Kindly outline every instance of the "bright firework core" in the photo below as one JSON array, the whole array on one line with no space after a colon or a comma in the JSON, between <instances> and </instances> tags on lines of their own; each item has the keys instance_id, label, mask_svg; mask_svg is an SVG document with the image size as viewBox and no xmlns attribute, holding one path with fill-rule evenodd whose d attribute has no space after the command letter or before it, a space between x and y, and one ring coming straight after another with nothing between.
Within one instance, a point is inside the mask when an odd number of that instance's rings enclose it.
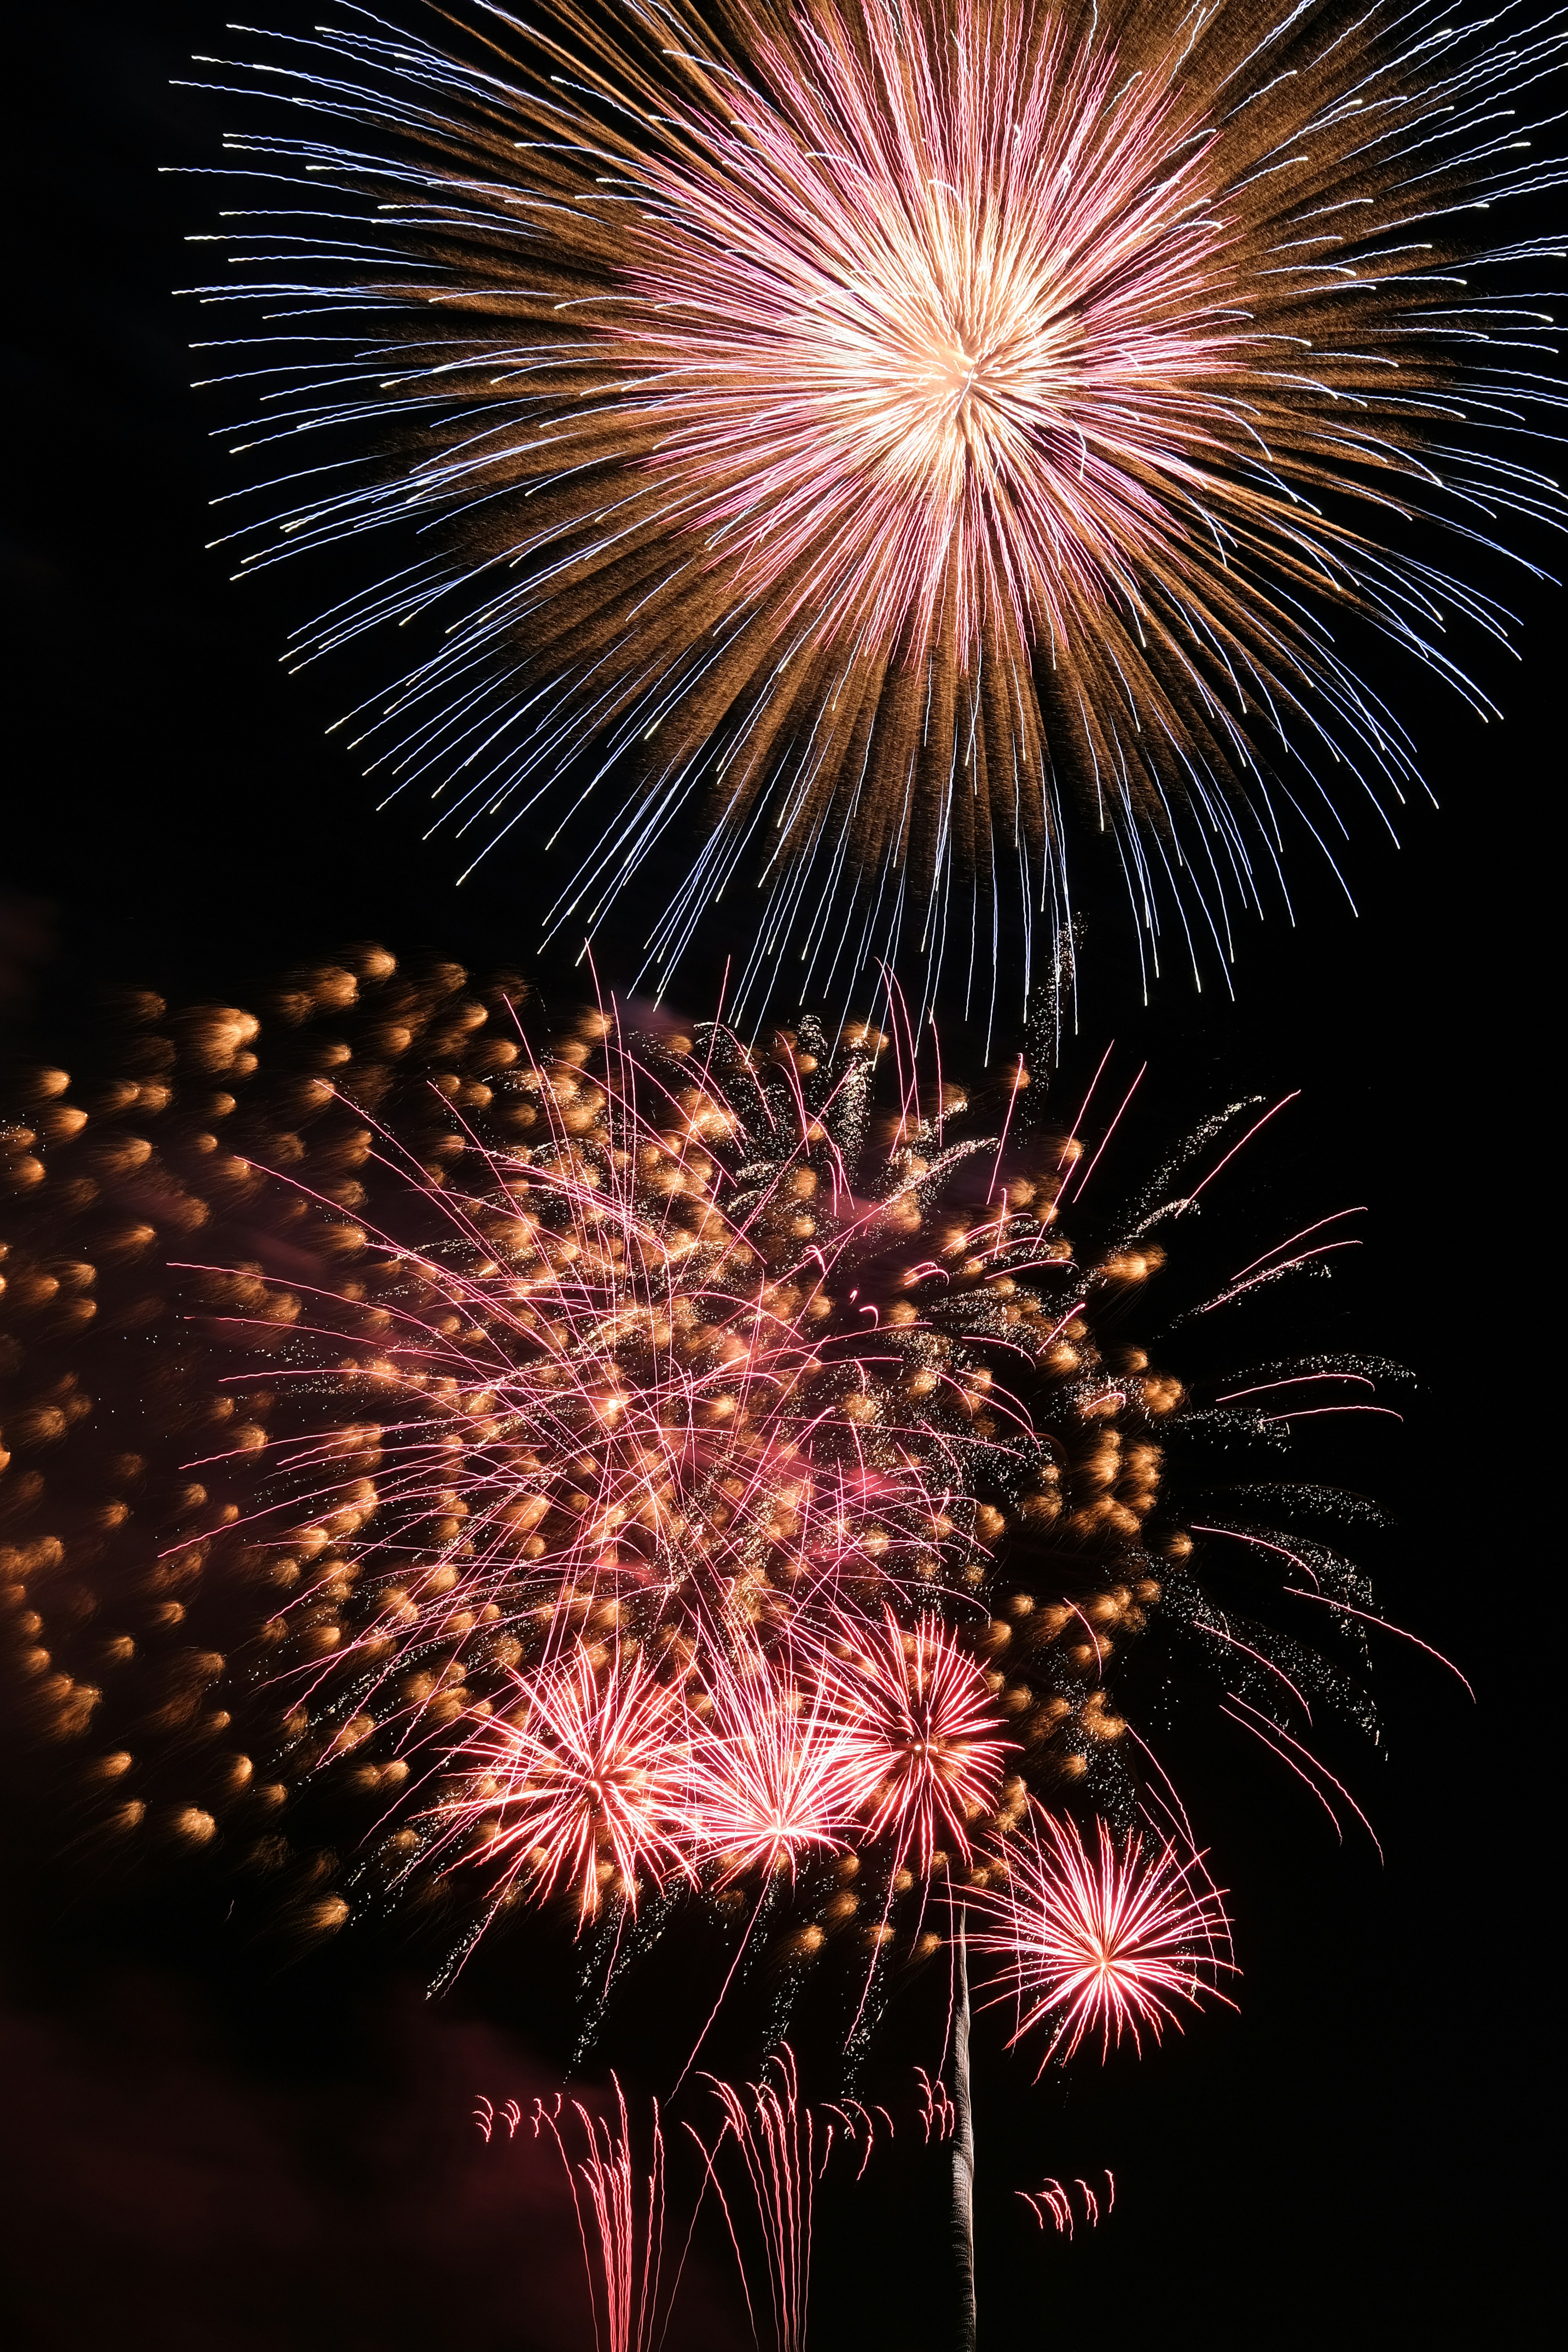
<instances>
[{"instance_id":1,"label":"bright firework core","mask_svg":"<svg viewBox=\"0 0 1568 2352\"><path fill-rule=\"evenodd\" d=\"M1127 574L1125 536L1137 520L1157 533L1159 511L1137 477L1185 467L1169 444L1189 381L1242 369L1234 316L1221 316L1213 244L1197 222L1211 133L1161 75L1126 78L1115 48L1078 47L1062 21L1025 9L960 13L950 41L924 21L873 7L852 29L830 11L797 23L806 74L765 34L758 53L774 103L738 95L730 127L747 140L718 212L697 187L664 174L669 204L685 225L695 213L728 247L705 257L705 383L683 394L687 424L659 448L661 467L700 451L735 475L693 518L700 529L743 520L743 582L818 614L826 639L869 635L897 645L904 666L926 670L946 631L960 666L977 669L989 626L996 655L1026 672L1032 643L1070 641ZM662 310L686 311L700 297L689 266L673 240L638 283ZM793 280L798 307L789 323L758 320L758 285ZM775 226L810 207L811 245L781 245Z\"/></svg>"}]
</instances>

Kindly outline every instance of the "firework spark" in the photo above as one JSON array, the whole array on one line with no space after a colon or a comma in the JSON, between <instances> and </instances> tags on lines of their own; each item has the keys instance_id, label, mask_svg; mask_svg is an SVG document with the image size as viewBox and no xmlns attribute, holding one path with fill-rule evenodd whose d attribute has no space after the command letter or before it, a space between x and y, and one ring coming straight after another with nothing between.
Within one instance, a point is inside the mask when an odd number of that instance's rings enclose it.
<instances>
[{"instance_id":1,"label":"firework spark","mask_svg":"<svg viewBox=\"0 0 1568 2352\"><path fill-rule=\"evenodd\" d=\"M777 2352L800 2352L805 2341L810 2282L817 2131L814 2114L800 2095L798 2069L793 2051L786 2044L759 2082L737 2087L709 2077L725 2117L717 2142L706 2153L710 2178L727 2140L738 2149L757 2213L771 2302ZM719 2185L721 2205L738 2263L754 2333L756 2322L745 2263L730 2202Z\"/></svg>"},{"instance_id":2,"label":"firework spark","mask_svg":"<svg viewBox=\"0 0 1568 2352\"><path fill-rule=\"evenodd\" d=\"M287 106L289 121L235 141L265 194L293 179L298 207L277 222L250 211L225 236L238 278L203 295L284 313L272 368L253 373L254 341L221 345L222 382L260 385L242 446L288 449L251 562L390 532L388 575L301 634L302 659L393 622L444 629L370 728L374 764L393 790L430 782L480 855L570 770L574 797L615 803L551 919L591 930L642 859L699 816L707 838L648 944L667 968L707 901L744 869L765 893L742 1000L788 945L814 967L941 952L967 877L1065 922L1064 803L1113 833L1143 927L1157 934L1162 905L1226 946L1229 908L1260 904L1291 805L1318 838L1342 828L1312 780L1313 751L1392 800L1413 774L1406 740L1334 646L1336 607L1468 691L1441 644L1447 614L1500 629L1498 608L1404 549L1404 523L1424 511L1473 539L1492 517L1561 513L1553 485L1488 443L1548 391L1532 357L1548 325L1513 294L1458 293L1447 257L1490 206L1559 184L1560 171L1493 126L1561 62L1556 20L1375 6L1347 26L1325 0L1264 12L994 0L631 6L610 22L561 0L532 26L476 0L451 53L367 19L273 45L239 87ZM1528 264L1528 238L1469 258ZM1484 329L1485 373L1464 373Z\"/></svg>"},{"instance_id":3,"label":"firework spark","mask_svg":"<svg viewBox=\"0 0 1568 2352\"><path fill-rule=\"evenodd\" d=\"M1114 2177L1106 2169L1104 2192L1097 2192L1081 2176L1067 2183L1051 2177L1037 2190L1014 2192L1030 2209L1040 2230L1046 2227L1048 2218L1059 2235L1065 2233L1071 2240L1074 2233L1077 2203L1082 2202L1084 2221L1092 2228L1100 2224L1102 2194L1103 2194L1107 2219L1114 2210ZM1080 2192L1076 2200L1072 2191Z\"/></svg>"},{"instance_id":4,"label":"firework spark","mask_svg":"<svg viewBox=\"0 0 1568 2352\"><path fill-rule=\"evenodd\" d=\"M925 2143L930 2145L934 2140L938 2144L953 2137L956 2125L956 2111L954 2102L944 2083L938 2078L934 2081L924 2069L917 2067L915 2071L920 2091L920 2118Z\"/></svg>"},{"instance_id":5,"label":"firework spark","mask_svg":"<svg viewBox=\"0 0 1568 2352\"><path fill-rule=\"evenodd\" d=\"M854 2182L862 2180L877 2147L896 2137L890 2111L852 2099L813 2108L801 2096L796 2053L786 2042L757 2081L736 2086L711 2075L701 2078L721 2110L716 2136L683 2123L698 2162L680 2263L670 2277L663 2259L672 2205L670 2161L659 2102L652 2101L647 2125L634 2131L622 2082L612 2073L608 2096L593 2107L560 2094L525 2111L517 2099L476 2098L472 2118L487 2147L504 2125L507 2143L515 2141L523 2124L554 2147L568 2179L577 2216L599 2352L646 2352L665 2340L706 2192L716 2191L755 2330L752 2270L741 2243L752 2234L725 2179L734 2173L726 2150L738 2151L746 2205L754 2206L779 2352L799 2352L805 2340L814 2196L838 2148L852 2151ZM916 2071L925 2092L925 2113L930 2114L930 2084Z\"/></svg>"},{"instance_id":6,"label":"firework spark","mask_svg":"<svg viewBox=\"0 0 1568 2352\"><path fill-rule=\"evenodd\" d=\"M575 2126L585 2153L574 2156L562 2131L564 2103L558 2098L550 2108L537 2100L531 2119L535 2137L547 2134L556 2148L570 2183L580 2230L597 2352L652 2352L660 2311L663 2244L665 2217L665 2147L657 2102L653 2105L646 2168L637 2164L625 2097L619 2080L612 2076L614 2116L592 2114L574 2100L565 2119ZM482 2126L487 2143L494 2125L486 2118ZM515 2104L507 2118L515 2135Z\"/></svg>"},{"instance_id":7,"label":"firework spark","mask_svg":"<svg viewBox=\"0 0 1568 2352\"><path fill-rule=\"evenodd\" d=\"M1198 2007L1206 1994L1219 1997L1218 1979L1231 1969L1228 1927L1218 1893L1202 1879L1199 1861L1182 1855L1168 1839L1151 1848L1135 1832L1120 1846L1104 1822L1098 1823L1098 1854L1092 1857L1075 1823L1034 1809L1032 1837L1010 1847L1006 1888L977 1890L972 1898L984 1924L973 1938L977 1950L1000 1957L998 1998L1012 1998L1019 2010L1014 2042L1044 2021L1051 2028L1046 2058L1064 2044L1063 2055L1072 2056L1087 2034L1099 2033L1103 2056L1127 2033L1140 2051L1145 2029L1159 2038L1166 2022L1179 2022L1175 2002Z\"/></svg>"}]
</instances>

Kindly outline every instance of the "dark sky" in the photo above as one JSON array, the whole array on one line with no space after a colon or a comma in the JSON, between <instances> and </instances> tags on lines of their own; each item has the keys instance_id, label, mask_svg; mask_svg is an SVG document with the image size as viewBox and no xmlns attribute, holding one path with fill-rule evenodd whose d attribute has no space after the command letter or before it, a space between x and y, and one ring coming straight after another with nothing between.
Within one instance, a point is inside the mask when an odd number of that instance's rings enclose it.
<instances>
[{"instance_id":1,"label":"dark sky","mask_svg":"<svg viewBox=\"0 0 1568 2352\"><path fill-rule=\"evenodd\" d=\"M1419 1376L1402 1431L1347 1465L1396 1517L1375 1560L1390 1614L1462 1663L1480 1704L1410 1655L1378 1653L1387 1754L1362 1757L1358 1787L1388 1858L1346 1841L1263 1758L1208 1720L1182 1727L1184 1788L1236 1906L1243 2001L1151 2057L1030 2093L988 2048L979 2077L986 2341L1074 2346L1111 2334L1210 2344L1498 2340L1527 2315L1532 2162L1501 2085L1534 2080L1555 1995L1541 1895L1555 1835L1534 1725L1549 1704L1551 1620L1544 1343L1557 1253L1542 1150L1556 1068L1551 1019L1561 925L1546 825L1561 783L1563 599L1545 590L1519 594L1521 659L1463 649L1507 720L1484 729L1416 677L1381 679L1416 733L1441 810L1412 807L1397 851L1368 817L1347 855L1361 912L1299 865L1297 917L1244 933L1231 998L1173 971L1147 1011L1137 1002L1121 908L1091 889L1081 1057L1107 1042L1154 1070L1124 1168L1220 1096L1302 1088L1288 1133L1241 1177L1226 1210L1261 1248L1291 1215L1367 1202L1364 1247L1312 1329L1400 1358ZM70 1038L101 978L236 998L272 964L344 937L526 961L533 879L525 856L498 860L459 894L451 848L420 843L418 812L383 817L327 725L340 705L332 679L287 680L276 655L305 583L231 588L204 505L220 478L188 381L182 238L216 200L156 167L215 158L215 115L166 86L193 48L220 47L218 9L51 6L43 51L16 81L12 120L33 151L13 181L14 359L23 517L11 543L14 773L0 872L0 1013L16 1034ZM4 2016L0 2297L16 2300L18 2347L350 2347L466 2342L575 2347L549 2189L479 2164L465 2122L473 2090L543 2083L550 2038L523 1983L431 2008L392 1955L342 1952L277 1973L204 1921L131 1922L99 1951L73 1948L68 1921L11 1941ZM894 2190L826 2218L815 2345L922 2345L919 2197ZM1046 2175L1111 2165L1120 2183L1115 2221L1071 2246L1031 2237L1009 2193ZM264 21L309 20L271 0Z\"/></svg>"}]
</instances>

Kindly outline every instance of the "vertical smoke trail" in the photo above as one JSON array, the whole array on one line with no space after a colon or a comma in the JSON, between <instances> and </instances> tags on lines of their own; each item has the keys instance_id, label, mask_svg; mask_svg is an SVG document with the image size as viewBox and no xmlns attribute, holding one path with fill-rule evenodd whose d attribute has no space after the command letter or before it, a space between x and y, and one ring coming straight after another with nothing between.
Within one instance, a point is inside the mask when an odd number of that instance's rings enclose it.
<instances>
[{"instance_id":1,"label":"vertical smoke trail","mask_svg":"<svg viewBox=\"0 0 1568 2352\"><path fill-rule=\"evenodd\" d=\"M971 2017L964 1919L960 1912L956 1946L956 1993L954 2026L953 2095L957 2117L952 2141L953 2198L950 2226L955 2286L954 2352L973 2352L977 2340L973 2218L974 2147L969 2056Z\"/></svg>"}]
</instances>

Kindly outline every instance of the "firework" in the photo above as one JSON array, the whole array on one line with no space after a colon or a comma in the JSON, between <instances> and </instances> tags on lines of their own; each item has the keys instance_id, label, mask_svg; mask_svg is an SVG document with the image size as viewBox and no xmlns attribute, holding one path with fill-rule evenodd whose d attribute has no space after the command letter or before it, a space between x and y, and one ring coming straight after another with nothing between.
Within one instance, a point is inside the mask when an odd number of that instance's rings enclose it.
<instances>
[{"instance_id":1,"label":"firework","mask_svg":"<svg viewBox=\"0 0 1568 2352\"><path fill-rule=\"evenodd\" d=\"M1107 2219L1114 2210L1114 2177L1106 2170L1104 2192L1096 2191L1081 2177L1066 2183L1053 2178L1045 2181L1038 2190L1015 2192L1031 2210L1040 2230L1046 2228L1048 2216L1058 2235L1073 2236L1077 2202L1082 2202L1083 2217L1091 2228L1099 2226L1102 2199L1103 2194ZM1076 2200L1073 2196L1074 2189L1080 2193Z\"/></svg>"},{"instance_id":2,"label":"firework","mask_svg":"<svg viewBox=\"0 0 1568 2352\"><path fill-rule=\"evenodd\" d=\"M893 2115L855 2100L812 2108L801 2096L796 2053L785 2042L758 2080L737 2086L709 2075L701 2079L721 2110L717 2134L682 2123L698 2161L683 2253L672 2280L664 2273L663 2246L672 2205L670 2157L659 2102L653 2101L645 2132L634 2132L621 2080L611 2074L607 2113L559 2095L525 2111L516 2099L477 2098L472 2117L487 2147L504 2125L507 2146L525 2125L553 2147L567 2176L579 2223L596 2342L601 2352L647 2352L665 2337L707 2190L716 2194L755 2333L758 2311L737 2220L728 2149L737 2150L746 2201L754 2207L779 2352L797 2352L805 2340L814 2195L838 2148L854 2151L854 2181L862 2181L878 2147L896 2137ZM917 2069L929 2116L933 2086Z\"/></svg>"},{"instance_id":3,"label":"firework","mask_svg":"<svg viewBox=\"0 0 1568 2352\"><path fill-rule=\"evenodd\" d=\"M598 835L581 828L552 922L591 930L644 856L698 824L705 841L647 945L667 968L709 899L744 873L763 890L743 999L788 945L823 982L835 961L925 960L1009 895L1065 923L1068 803L1113 835L1143 927L1181 901L1186 932L1226 941L1230 909L1260 904L1292 808L1314 837L1339 827L1313 778L1313 751L1392 803L1413 773L1406 738L1335 646L1337 613L1469 691L1441 645L1449 613L1498 630L1506 616L1406 549L1407 520L1559 514L1553 486L1489 443L1548 393L1533 356L1549 324L1516 295L1476 291L1479 268L1535 258L1529 238L1472 251L1480 214L1561 180L1513 134L1517 110L1561 60L1555 22L1377 6L1345 25L1323 0L1267 13L996 0L627 6L609 20L560 0L533 25L476 0L450 50L358 16L267 47L237 86L289 111L233 142L265 205L290 180L296 208L276 219L247 208L224 236L235 273L203 299L260 304L265 331L215 347L219 381L258 390L240 446L287 452L246 565L348 541L385 544L384 576L300 633L302 660L388 624L427 625L432 646L369 724L370 758L391 792L428 784L476 857L549 793L606 810Z\"/></svg>"},{"instance_id":4,"label":"firework","mask_svg":"<svg viewBox=\"0 0 1568 2352\"><path fill-rule=\"evenodd\" d=\"M660 2307L663 2242L665 2214L665 2147L657 2103L653 2103L645 2176L636 2162L625 2097L618 2080L611 2078L616 2110L612 2119L591 2114L577 2100L569 2110L586 2153L574 2157L562 2132L562 2102L557 2099L552 2111L537 2101L532 2118L535 2137L547 2133L559 2154L570 2182L581 2239L596 2346L602 2352L651 2352ZM514 2105L507 2117L512 2137L520 2119ZM480 2123L488 2142L494 2119L486 2113Z\"/></svg>"},{"instance_id":5,"label":"firework","mask_svg":"<svg viewBox=\"0 0 1568 2352\"><path fill-rule=\"evenodd\" d=\"M1233 1603L1225 1560L1278 1564L1293 1608L1362 1643L1371 1596L1348 1563L1228 1491L1178 1517L1166 1457L1175 1438L1285 1442L1304 1398L1364 1397L1371 1372L1322 1359L1234 1376L1191 1397L1132 1347L1096 1344L1162 1263L1154 1231L1205 1192L1260 1114L1234 1105L1077 1254L1062 1233L1103 1152L1051 1127L1017 1064L974 1099L921 1072L909 1031L801 1024L753 1047L719 1026L631 1037L599 1008L550 1025L516 978L474 987L452 966L410 975L371 949L267 992L259 1010L139 1008L99 1074L34 1073L8 1136L16 1192L6 1216L5 1591L12 1833L33 1836L50 1871L197 1851L268 1875L302 1930L392 1906L458 1961L488 1923L555 1905L601 1975L688 1901L754 1935L789 1989L835 1948L862 1988L857 2033L875 2021L879 1971L941 1948L947 1896L1005 1884L1029 1796L1132 1825L1147 1759L1109 1685L1152 1620L1184 1646L1179 1673L1337 1801L1309 1750L1308 1703L1365 1704L1309 1642L1261 1621L1256 1575ZM1314 1263L1321 1234L1271 1253L1196 1313Z\"/></svg>"},{"instance_id":6,"label":"firework","mask_svg":"<svg viewBox=\"0 0 1568 2352\"><path fill-rule=\"evenodd\" d=\"M813 2196L817 2166L815 2116L800 2096L798 2070L793 2053L787 2043L760 2082L748 2084L743 2089L709 2078L725 2116L718 2141L707 2153L709 2176L727 2140L738 2149L756 2210L770 2296L777 2352L800 2352L805 2341L810 2266ZM730 2202L720 2187L721 2205L739 2266L754 2335L757 2321Z\"/></svg>"},{"instance_id":7,"label":"firework","mask_svg":"<svg viewBox=\"0 0 1568 2352\"><path fill-rule=\"evenodd\" d=\"M689 1735L680 1691L649 1676L640 1658L597 1666L580 1642L571 1655L528 1677L512 1676L515 1699L476 1729L465 1750L470 1779L443 1811L447 1826L460 1838L486 1815L494 1816L481 1839L487 1864L504 1864L498 1883L504 1894L526 1872L544 1896L563 1882L571 1886L580 1921L596 1916L606 1888L635 1908L638 1885L685 1870Z\"/></svg>"},{"instance_id":8,"label":"firework","mask_svg":"<svg viewBox=\"0 0 1568 2352\"><path fill-rule=\"evenodd\" d=\"M967 1822L996 1809L1007 1745L997 1737L1001 1725L978 1664L946 1625L926 1614L907 1630L886 1610L880 1625L847 1643L852 1675L843 1678L854 1777L868 1838L894 1836L895 1874L908 1855L921 1873L928 1875L940 1832L966 1864L971 1860Z\"/></svg>"},{"instance_id":9,"label":"firework","mask_svg":"<svg viewBox=\"0 0 1568 2352\"><path fill-rule=\"evenodd\" d=\"M939 2079L933 2081L922 2066L915 2069L920 2093L920 2118L925 2144L930 2145L934 2139L939 2144L952 2136L956 2120L954 2103L945 2085Z\"/></svg>"},{"instance_id":10,"label":"firework","mask_svg":"<svg viewBox=\"0 0 1568 2352\"><path fill-rule=\"evenodd\" d=\"M1120 1846L1105 1822L1098 1823L1098 1853L1091 1855L1075 1823L1035 1810L1032 1837L1012 1843L1006 1889L980 1889L971 1898L984 1923L974 1937L977 1950L1002 1957L999 1998L1012 1997L1019 2011L1014 2042L1044 2021L1051 2027L1047 2057L1060 2048L1071 2056L1087 2034L1099 2033L1103 2056L1127 2033L1140 2051L1142 2030L1159 2037L1166 2022L1178 2022L1176 2002L1196 2007L1231 1967L1228 1927L1218 1891L1197 1875L1201 1866L1166 1840L1152 1847L1135 1832Z\"/></svg>"},{"instance_id":11,"label":"firework","mask_svg":"<svg viewBox=\"0 0 1568 2352\"><path fill-rule=\"evenodd\" d=\"M715 1679L711 1729L698 1749L695 1819L697 1834L720 1861L723 1884L751 1871L768 1878L781 1871L791 1874L810 1850L841 1851L850 1818L845 1801L848 1746L819 1685L796 1683L756 1653Z\"/></svg>"},{"instance_id":12,"label":"firework","mask_svg":"<svg viewBox=\"0 0 1568 2352\"><path fill-rule=\"evenodd\" d=\"M975 1825L1003 1834L1020 1817L1024 1780L1001 1781L1004 1754L1028 1746L1049 1776L1058 1734L1103 1747L1120 1735L1097 1681L1111 1645L1076 1600L1031 1629L1043 1680L1065 1675L1074 1696L1050 1699L980 1663L1006 1652L1014 1624L981 1605L990 1548L1014 1525L1060 1533L1077 1584L1100 1591L1143 1528L1105 1446L1109 1424L1170 1410L1180 1391L1136 1375L1113 1388L1094 1364L1070 1255L1051 1238L1053 1176L1001 1182L949 1092L926 1118L907 1087L873 1117L880 1035L853 1025L837 1045L803 1024L762 1057L718 1029L671 1047L601 1035L589 1059L545 1055L524 1074L538 1109L521 1150L467 1139L462 1181L414 1182L408 1203L441 1231L415 1253L377 1227L388 1318L361 1360L377 1408L376 1517L353 1553L361 1590L342 1639L327 1649L292 1617L281 1657L322 1762L392 1749L415 1774L400 1804L414 1842L402 1880L454 1872L490 1889L480 1914L570 1882L580 1928L613 1896L702 1881L720 1903L747 1878L775 1911L791 1887L809 1916L783 1942L799 1958L854 1921L875 1958L896 1905L952 1868L970 1869ZM251 1539L275 1519L328 1521L341 1495L340 1419L313 1412L327 1361L319 1353L296 1381L298 1422L253 1466ZM1072 1479L994 1363L1086 1428L1092 1457ZM355 1392L352 1360L331 1367L329 1391ZM1146 1512L1157 1465L1134 1464ZM864 1891L850 1883L862 1853L874 1864ZM1086 1768L1058 1748L1067 1780Z\"/></svg>"}]
</instances>

